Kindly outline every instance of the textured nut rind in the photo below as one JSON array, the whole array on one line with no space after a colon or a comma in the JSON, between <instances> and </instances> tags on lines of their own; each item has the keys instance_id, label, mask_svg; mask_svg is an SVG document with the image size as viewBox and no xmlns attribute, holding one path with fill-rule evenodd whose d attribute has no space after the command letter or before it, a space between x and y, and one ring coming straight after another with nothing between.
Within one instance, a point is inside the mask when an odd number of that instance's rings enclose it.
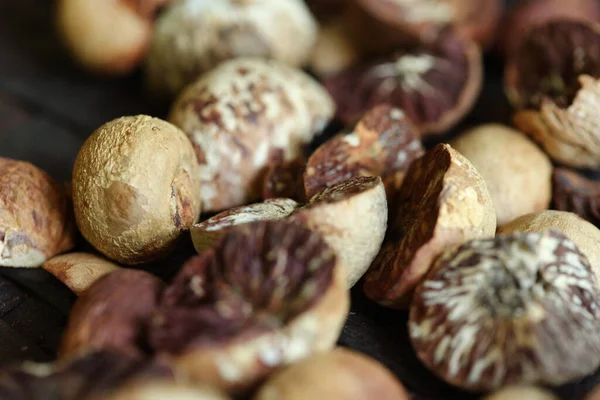
<instances>
[{"instance_id":1,"label":"textured nut rind","mask_svg":"<svg viewBox=\"0 0 600 400\"><path fill-rule=\"evenodd\" d=\"M119 266L96 255L88 253L70 253L55 257L45 262L42 267L63 283L77 295L79 295L101 277L118 269Z\"/></svg>"},{"instance_id":2,"label":"textured nut rind","mask_svg":"<svg viewBox=\"0 0 600 400\"><path fill-rule=\"evenodd\" d=\"M557 385L591 374L600 365L600 338L597 333L600 328L600 287L587 259L568 238L555 230L543 233L519 233L511 235L500 235L493 239L474 240L448 252L438 259L432 273L415 292L409 318L409 330L410 338L419 358L427 367L452 384L474 391L491 390L513 384L526 384L539 383Z\"/></svg>"},{"instance_id":3,"label":"textured nut rind","mask_svg":"<svg viewBox=\"0 0 600 400\"><path fill-rule=\"evenodd\" d=\"M197 385L183 384L172 381L148 381L135 382L120 389L103 399L104 400L163 400L167 399L172 400L230 400L230 397L212 388Z\"/></svg>"},{"instance_id":4,"label":"textured nut rind","mask_svg":"<svg viewBox=\"0 0 600 400\"><path fill-rule=\"evenodd\" d=\"M573 171L563 168L555 168L553 174L553 205L555 209L562 211L573 212L597 227L600 226L600 182L593 180L587 179Z\"/></svg>"},{"instance_id":5,"label":"textured nut rind","mask_svg":"<svg viewBox=\"0 0 600 400\"><path fill-rule=\"evenodd\" d=\"M0 157L0 266L9 267L39 267L49 258L74 248L75 232L68 198L62 186L41 170L29 163Z\"/></svg>"},{"instance_id":6,"label":"textured nut rind","mask_svg":"<svg viewBox=\"0 0 600 400\"><path fill-rule=\"evenodd\" d=\"M278 372L268 379L252 400L294 400L317 399L354 400L373 399L398 400L408 400L409 396L395 376L380 363L360 353L342 348L338 348L328 353L315 355Z\"/></svg>"},{"instance_id":7,"label":"textured nut rind","mask_svg":"<svg viewBox=\"0 0 600 400\"><path fill-rule=\"evenodd\" d=\"M200 213L200 190L199 167L194 150L185 134L174 126L159 119L141 115L116 119L102 126L87 139L76 158L73 174L73 200L77 224L85 239L107 257L123 264L137 264L154 260L168 252L174 245L181 233L196 222Z\"/></svg>"},{"instance_id":8,"label":"textured nut rind","mask_svg":"<svg viewBox=\"0 0 600 400\"><path fill-rule=\"evenodd\" d=\"M181 128L188 135L194 146L201 165L199 176L202 182L202 195L203 211L218 211L255 201L260 198L265 169L275 156L278 161L289 161L301 156L304 145L311 141L316 133L320 133L334 113L334 104L322 86L303 72L274 62L256 59L237 59L222 64L187 88L181 95L171 110L170 121Z\"/></svg>"},{"instance_id":9,"label":"textured nut rind","mask_svg":"<svg viewBox=\"0 0 600 400\"><path fill-rule=\"evenodd\" d=\"M306 160L301 158L287 162L277 163L269 167L266 173L263 188L263 199L280 198L289 198L299 202L307 202L307 196L304 188L303 179L303 175L306 165Z\"/></svg>"},{"instance_id":10,"label":"textured nut rind","mask_svg":"<svg viewBox=\"0 0 600 400\"><path fill-rule=\"evenodd\" d=\"M400 187L406 172L412 162L424 153L420 138L420 133L400 109L385 104L374 107L365 114L351 133L334 137L323 144L312 154L308 161L304 178L306 195L310 198L319 192L338 183L357 176L381 176L383 180L389 198Z\"/></svg>"},{"instance_id":11,"label":"textured nut rind","mask_svg":"<svg viewBox=\"0 0 600 400\"><path fill-rule=\"evenodd\" d=\"M510 387L503 388L496 392L483 398L483 400L561 400L550 392L543 389L532 386L508 386Z\"/></svg>"},{"instance_id":12,"label":"textured nut rind","mask_svg":"<svg viewBox=\"0 0 600 400\"><path fill-rule=\"evenodd\" d=\"M491 194L496 212L497 224L501 226L524 214L543 210L549 207L551 196L551 183L552 165L548 157L532 142L524 135L517 131L506 126L496 124L480 125L464 133L450 143L454 149L458 151L468 159L483 177Z\"/></svg>"},{"instance_id":13,"label":"textured nut rind","mask_svg":"<svg viewBox=\"0 0 600 400\"><path fill-rule=\"evenodd\" d=\"M414 288L425 277L436 257L448 248L458 245L475 238L493 237L496 227L496 220L491 196L483 178L466 158L446 144L439 144L411 165L401 188L389 205L389 228L382 249L365 276L364 293L371 299L383 305L398 308L404 308L409 304Z\"/></svg>"},{"instance_id":14,"label":"textured nut rind","mask_svg":"<svg viewBox=\"0 0 600 400\"><path fill-rule=\"evenodd\" d=\"M172 5L158 19L154 30L146 63L146 78L150 89L157 93L174 95L202 74L229 59L243 57L260 57L271 58L291 66L299 67L307 62L317 35L317 24L302 0L263 0L259 1L217 0L182 0Z\"/></svg>"}]
</instances>

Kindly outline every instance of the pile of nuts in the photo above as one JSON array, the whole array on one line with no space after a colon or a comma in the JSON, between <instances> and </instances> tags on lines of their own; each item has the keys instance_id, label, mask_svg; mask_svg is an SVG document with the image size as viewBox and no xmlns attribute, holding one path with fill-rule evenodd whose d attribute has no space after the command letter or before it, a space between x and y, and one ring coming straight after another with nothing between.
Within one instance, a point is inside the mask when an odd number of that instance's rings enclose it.
<instances>
[{"instance_id":1,"label":"pile of nuts","mask_svg":"<svg viewBox=\"0 0 600 400\"><path fill-rule=\"evenodd\" d=\"M600 4L593 0L521 0L503 17L501 0L153 0L127 1L59 0L57 24L68 48L79 63L96 73L125 74L142 64L150 94L172 104L167 120L144 115L119 117L93 131L76 157L71 185L63 186L29 163L0 158L0 266L45 268L79 296L64 332L57 363L24 365L0 370L0 398L21 399L26 386L37 389L29 398L96 399L196 398L201 399L409 399L403 385L377 360L336 346L349 311L351 288L384 307L407 310L409 338L419 360L438 377L466 391L488 394L486 399L557 399L547 388L582 379L600 368L600 184L575 169L600 169L600 124L596 122L600 97ZM505 93L515 109L514 127L493 123L473 127L445 143L438 143L473 109L483 84L482 54L488 50L505 59ZM136 266L167 257L188 234L198 254L187 261L168 283ZM346 127L309 154L307 147L335 120ZM72 253L77 229L99 254Z\"/></svg>"}]
</instances>

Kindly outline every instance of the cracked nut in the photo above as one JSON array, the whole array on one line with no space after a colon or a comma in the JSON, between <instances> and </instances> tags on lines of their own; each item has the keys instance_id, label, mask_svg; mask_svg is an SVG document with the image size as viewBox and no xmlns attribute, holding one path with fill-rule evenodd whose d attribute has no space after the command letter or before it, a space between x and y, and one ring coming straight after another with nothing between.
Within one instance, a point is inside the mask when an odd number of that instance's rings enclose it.
<instances>
[{"instance_id":1,"label":"cracked nut","mask_svg":"<svg viewBox=\"0 0 600 400\"><path fill-rule=\"evenodd\" d=\"M323 144L312 154L308 161L304 178L304 185L308 198L333 185L356 176L381 176L389 198L394 192L398 190L411 163L422 155L424 151L420 140L420 134L411 122L401 110L386 104L382 104L368 111L361 119L351 133L336 136Z\"/></svg>"},{"instance_id":2,"label":"cracked nut","mask_svg":"<svg viewBox=\"0 0 600 400\"><path fill-rule=\"evenodd\" d=\"M521 385L519 386L508 386L482 399L485 400L560 400L555 395L548 391L537 387Z\"/></svg>"},{"instance_id":3,"label":"cracked nut","mask_svg":"<svg viewBox=\"0 0 600 400\"><path fill-rule=\"evenodd\" d=\"M508 61L505 70L505 82L507 95L512 104L518 109L514 117L515 126L535 139L556 162L577 168L600 168L600 129L595 124L597 105L600 100L600 84L597 79L600 75L600 26L582 21L564 21L552 22L533 28Z\"/></svg>"},{"instance_id":4,"label":"cracked nut","mask_svg":"<svg viewBox=\"0 0 600 400\"><path fill-rule=\"evenodd\" d=\"M389 228L380 252L365 276L364 293L372 300L382 305L395 308L405 308L409 305L414 289L425 277L437 257L445 250L473 239L494 236L496 227L496 218L491 196L483 178L466 158L446 144L439 144L413 163L409 169L402 186L389 203Z\"/></svg>"},{"instance_id":5,"label":"cracked nut","mask_svg":"<svg viewBox=\"0 0 600 400\"><path fill-rule=\"evenodd\" d=\"M411 306L409 321L409 336L419 359L430 369L449 383L471 391L487 391L514 384L541 384L558 385L591 374L600 364L600 304L600 287L587 259L568 238L557 231L547 231L543 233L518 233L498 236L491 239L474 240L448 252L438 259L431 273L415 292Z\"/></svg>"},{"instance_id":6,"label":"cracked nut","mask_svg":"<svg viewBox=\"0 0 600 400\"><path fill-rule=\"evenodd\" d=\"M165 10L157 20L146 62L146 78L149 88L157 94L175 95L201 75L227 60L242 57L261 57L273 59L291 66L300 67L308 62L317 34L317 23L302 0L181 0Z\"/></svg>"},{"instance_id":7,"label":"cracked nut","mask_svg":"<svg viewBox=\"0 0 600 400\"><path fill-rule=\"evenodd\" d=\"M119 266L99 256L89 253L70 253L54 257L46 262L42 265L43 269L52 274L72 291L77 295L79 295L101 277L118 269Z\"/></svg>"},{"instance_id":8,"label":"cracked nut","mask_svg":"<svg viewBox=\"0 0 600 400\"><path fill-rule=\"evenodd\" d=\"M282 198L288 198L300 202L306 202L307 198L304 187L303 176L307 162L303 159L296 159L291 161L273 164L268 169L265 176L263 190L263 199Z\"/></svg>"},{"instance_id":9,"label":"cracked nut","mask_svg":"<svg viewBox=\"0 0 600 400\"><path fill-rule=\"evenodd\" d=\"M107 123L94 132L83 145L76 159L73 172L73 201L77 225L86 240L107 257L122 264L137 264L147 262L164 255L172 249L180 235L198 220L200 212L200 176L195 152L186 135L174 126L159 119L141 115L133 117L123 117Z\"/></svg>"},{"instance_id":10,"label":"cracked nut","mask_svg":"<svg viewBox=\"0 0 600 400\"><path fill-rule=\"evenodd\" d=\"M600 226L600 182L588 179L574 171L564 168L555 168L553 174L553 204L555 209L562 211L573 212L597 227Z\"/></svg>"},{"instance_id":11,"label":"cracked nut","mask_svg":"<svg viewBox=\"0 0 600 400\"><path fill-rule=\"evenodd\" d=\"M0 266L7 267L39 267L48 259L56 255L69 250L75 246L75 232L71 213L69 200L63 187L40 169L27 162L0 157Z\"/></svg>"},{"instance_id":12,"label":"cracked nut","mask_svg":"<svg viewBox=\"0 0 600 400\"><path fill-rule=\"evenodd\" d=\"M219 211L257 201L261 196L265 170L274 161L279 162L292 160L302 155L304 145L310 142L316 134L321 132L334 113L334 106L329 96L320 84L303 72L269 61L254 59L238 59L224 63L189 87L180 97L171 110L170 121L187 133L195 148L200 165L199 176L202 182L202 202L204 211Z\"/></svg>"},{"instance_id":13,"label":"cracked nut","mask_svg":"<svg viewBox=\"0 0 600 400\"><path fill-rule=\"evenodd\" d=\"M544 210L549 207L551 198L551 183L552 165L548 157L532 142L522 133L503 125L497 124L487 124L470 129L451 142L452 147L466 157L484 178L492 197L496 213L497 224L501 226L524 214Z\"/></svg>"},{"instance_id":14,"label":"cracked nut","mask_svg":"<svg viewBox=\"0 0 600 400\"><path fill-rule=\"evenodd\" d=\"M274 374L260 389L252 400L294 400L317 399L355 400L369 399L410 400L403 386L390 371L377 361L358 352L342 348L338 348L331 352L316 355L286 368Z\"/></svg>"}]
</instances>

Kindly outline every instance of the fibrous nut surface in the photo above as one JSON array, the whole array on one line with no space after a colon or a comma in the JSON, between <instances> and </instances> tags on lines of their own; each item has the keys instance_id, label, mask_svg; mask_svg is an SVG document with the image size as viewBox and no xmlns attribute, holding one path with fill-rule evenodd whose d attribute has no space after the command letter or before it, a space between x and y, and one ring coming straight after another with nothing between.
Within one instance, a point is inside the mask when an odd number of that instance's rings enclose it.
<instances>
[{"instance_id":1,"label":"fibrous nut surface","mask_svg":"<svg viewBox=\"0 0 600 400\"><path fill-rule=\"evenodd\" d=\"M588 179L572 170L561 168L555 168L553 174L553 205L555 209L562 211L573 212L597 227L600 226L600 182Z\"/></svg>"}]
</instances>

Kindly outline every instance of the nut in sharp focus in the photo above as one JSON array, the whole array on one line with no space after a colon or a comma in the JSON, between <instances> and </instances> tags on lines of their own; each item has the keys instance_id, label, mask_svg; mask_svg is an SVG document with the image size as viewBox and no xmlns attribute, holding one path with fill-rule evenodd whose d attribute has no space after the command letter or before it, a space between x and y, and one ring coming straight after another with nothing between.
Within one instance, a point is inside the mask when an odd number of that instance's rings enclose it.
<instances>
[{"instance_id":1,"label":"nut in sharp focus","mask_svg":"<svg viewBox=\"0 0 600 400\"><path fill-rule=\"evenodd\" d=\"M409 321L410 338L420 360L429 368L446 381L468 390L479 391L496 389L506 385L539 383L557 385L586 376L594 371L600 363L600 310L598 302L600 291L597 280L587 259L568 238L555 230L542 233L518 233L471 241L446 253L437 261L433 271L415 292L411 306Z\"/></svg>"},{"instance_id":2,"label":"nut in sharp focus","mask_svg":"<svg viewBox=\"0 0 600 400\"><path fill-rule=\"evenodd\" d=\"M572 170L561 168L556 168L553 173L553 204L555 209L562 211L573 212L596 226L600 226L600 182L588 179Z\"/></svg>"},{"instance_id":3,"label":"nut in sharp focus","mask_svg":"<svg viewBox=\"0 0 600 400\"><path fill-rule=\"evenodd\" d=\"M403 308L409 304L414 289L425 276L436 258L449 247L456 246L474 238L493 237L496 227L496 218L491 196L484 180L466 158L446 144L439 144L411 165L402 186L389 204L389 227L381 251L365 276L364 293L371 299L385 306Z\"/></svg>"},{"instance_id":4,"label":"nut in sharp focus","mask_svg":"<svg viewBox=\"0 0 600 400\"><path fill-rule=\"evenodd\" d=\"M29 163L0 157L0 266L9 267L39 267L48 259L60 253L70 250L75 244L75 233L69 200L63 187L41 170Z\"/></svg>"},{"instance_id":5,"label":"nut in sharp focus","mask_svg":"<svg viewBox=\"0 0 600 400\"><path fill-rule=\"evenodd\" d=\"M301 71L270 61L255 59L237 59L222 64L189 87L179 98L171 112L170 121L185 131L194 145L201 166L199 176L202 182L203 211L219 211L258 200L261 196L265 170L272 161L286 161L301 157L303 146L311 141L316 133L320 133L334 113L334 105L328 94L317 82Z\"/></svg>"},{"instance_id":6,"label":"nut in sharp focus","mask_svg":"<svg viewBox=\"0 0 600 400\"><path fill-rule=\"evenodd\" d=\"M306 166L306 160L301 158L286 162L276 163L270 166L266 173L263 186L263 199L280 198L289 198L301 202L306 202L307 198L304 187L303 176Z\"/></svg>"},{"instance_id":7,"label":"nut in sharp focus","mask_svg":"<svg viewBox=\"0 0 600 400\"><path fill-rule=\"evenodd\" d=\"M514 117L514 122L519 129L532 136L554 160L569 166L595 168L600 167L600 129L596 123L597 108L600 101L600 25L579 21L565 21L552 22L533 28L507 62L505 73L505 82L507 95L512 103L518 110Z\"/></svg>"}]
</instances>

